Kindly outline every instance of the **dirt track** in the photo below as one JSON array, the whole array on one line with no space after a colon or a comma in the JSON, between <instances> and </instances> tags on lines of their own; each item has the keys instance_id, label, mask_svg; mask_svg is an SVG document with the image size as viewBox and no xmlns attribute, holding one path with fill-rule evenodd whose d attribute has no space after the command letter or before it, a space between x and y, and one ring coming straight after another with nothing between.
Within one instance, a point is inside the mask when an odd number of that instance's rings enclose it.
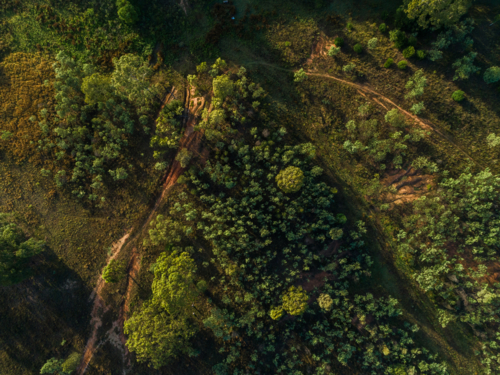
<instances>
[{"instance_id":1,"label":"dirt track","mask_svg":"<svg viewBox=\"0 0 500 375\"><path fill-rule=\"evenodd\" d=\"M124 236L113 245L112 254L108 259L107 264L114 259L124 250L133 246L127 268L126 291L124 300L119 309L119 317L102 339L98 337L98 331L102 324L102 318L105 312L109 311L100 295L105 283L101 276L94 290L91 295L89 300L93 300L93 308L91 314L92 333L87 342L81 363L77 370L76 375L84 374L96 350L103 344L109 341L122 353L123 367L123 374L127 375L130 368L130 355L125 345L126 339L123 330L123 324L127 317L133 286L133 280L137 278L140 268L140 255L137 249L137 240L144 234L168 192L175 183L184 170L178 161L174 159L171 164L159 195L152 210L140 228L131 239L130 235L134 228L130 229ZM189 104L192 99L194 103L193 108L187 107L185 121L185 132L179 143L179 149L186 148L194 154L200 154L199 150L202 138L202 132L194 132L197 114L202 110L205 104L204 98L191 98L192 92L188 91L186 97L185 104ZM162 107L175 97L175 87L164 101Z\"/></svg>"},{"instance_id":2,"label":"dirt track","mask_svg":"<svg viewBox=\"0 0 500 375\"><path fill-rule=\"evenodd\" d=\"M430 123L424 121L417 116L403 109L387 97L374 90L367 84L361 84L349 81L327 74L316 73L305 71L306 75L326 78L334 80L350 86L356 89L361 95L370 99L386 110L389 109L380 101L384 101L394 108L399 110L423 129L437 134L459 150L469 159L477 165L481 166L478 162L473 159L470 155L458 145L454 141L450 136L440 131L437 127ZM259 61L251 61L242 65L264 65L280 70L295 73L293 70L287 69L271 64Z\"/></svg>"}]
</instances>

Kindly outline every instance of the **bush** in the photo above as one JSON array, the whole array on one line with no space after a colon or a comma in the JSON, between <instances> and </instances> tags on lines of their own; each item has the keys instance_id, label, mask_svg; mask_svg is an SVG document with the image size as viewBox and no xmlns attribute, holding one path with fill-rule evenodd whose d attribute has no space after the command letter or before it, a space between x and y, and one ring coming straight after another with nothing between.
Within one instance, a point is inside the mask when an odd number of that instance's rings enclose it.
<instances>
[{"instance_id":1,"label":"bush","mask_svg":"<svg viewBox=\"0 0 500 375\"><path fill-rule=\"evenodd\" d=\"M361 54L363 52L363 48L361 44L359 43L357 43L353 48L356 53Z\"/></svg>"},{"instance_id":2,"label":"bush","mask_svg":"<svg viewBox=\"0 0 500 375\"><path fill-rule=\"evenodd\" d=\"M337 46L335 47L342 47L344 44L344 39L340 37L338 37L334 40L334 44Z\"/></svg>"},{"instance_id":3,"label":"bush","mask_svg":"<svg viewBox=\"0 0 500 375\"><path fill-rule=\"evenodd\" d=\"M396 29L390 32L389 31L390 40L395 43L396 48L401 49L402 49L406 46L407 42L407 38L404 32L401 31Z\"/></svg>"},{"instance_id":4,"label":"bush","mask_svg":"<svg viewBox=\"0 0 500 375\"><path fill-rule=\"evenodd\" d=\"M349 73L353 71L356 67L357 66L353 63L350 63L348 64L344 66L343 66L342 70L347 73Z\"/></svg>"},{"instance_id":5,"label":"bush","mask_svg":"<svg viewBox=\"0 0 500 375\"><path fill-rule=\"evenodd\" d=\"M411 46L407 48L403 51L403 56L407 59L408 59L415 55L415 48L412 46Z\"/></svg>"},{"instance_id":6,"label":"bush","mask_svg":"<svg viewBox=\"0 0 500 375\"><path fill-rule=\"evenodd\" d=\"M456 60L451 66L456 69L455 74L453 78L454 81L460 79L468 79L471 74L478 72L481 69L473 64L473 62L478 53L472 52L467 55L461 58Z\"/></svg>"},{"instance_id":7,"label":"bush","mask_svg":"<svg viewBox=\"0 0 500 375\"><path fill-rule=\"evenodd\" d=\"M484 81L488 84L496 82L500 80L500 67L496 66L492 67L491 67L486 70L483 77Z\"/></svg>"},{"instance_id":8,"label":"bush","mask_svg":"<svg viewBox=\"0 0 500 375\"><path fill-rule=\"evenodd\" d=\"M387 31L387 27L385 23L383 23L379 25L379 30L381 33L385 33Z\"/></svg>"},{"instance_id":9,"label":"bush","mask_svg":"<svg viewBox=\"0 0 500 375\"><path fill-rule=\"evenodd\" d=\"M460 90L456 90L452 95L452 99L457 102L458 102L462 101L465 97L465 96L464 92Z\"/></svg>"},{"instance_id":10,"label":"bush","mask_svg":"<svg viewBox=\"0 0 500 375\"><path fill-rule=\"evenodd\" d=\"M329 50L327 54L329 55L327 56L333 57L335 56L340 52L341 48L339 47L332 46Z\"/></svg>"},{"instance_id":11,"label":"bush","mask_svg":"<svg viewBox=\"0 0 500 375\"><path fill-rule=\"evenodd\" d=\"M390 68L392 65L394 61L392 58L388 58L386 62L384 64L384 68Z\"/></svg>"},{"instance_id":12,"label":"bush","mask_svg":"<svg viewBox=\"0 0 500 375\"><path fill-rule=\"evenodd\" d=\"M425 51L421 50L417 50L416 53L417 57L420 59L424 59L426 55Z\"/></svg>"},{"instance_id":13,"label":"bush","mask_svg":"<svg viewBox=\"0 0 500 375\"><path fill-rule=\"evenodd\" d=\"M377 48L378 43L378 39L377 38L373 38L369 40L367 44L368 48L371 49Z\"/></svg>"},{"instance_id":14,"label":"bush","mask_svg":"<svg viewBox=\"0 0 500 375\"><path fill-rule=\"evenodd\" d=\"M346 28L347 30L352 31L354 27L353 28L353 24L349 22L348 24L347 22Z\"/></svg>"},{"instance_id":15,"label":"bush","mask_svg":"<svg viewBox=\"0 0 500 375\"><path fill-rule=\"evenodd\" d=\"M407 68L407 61L403 60L399 62L398 61L398 65L397 63L399 69L404 70Z\"/></svg>"}]
</instances>

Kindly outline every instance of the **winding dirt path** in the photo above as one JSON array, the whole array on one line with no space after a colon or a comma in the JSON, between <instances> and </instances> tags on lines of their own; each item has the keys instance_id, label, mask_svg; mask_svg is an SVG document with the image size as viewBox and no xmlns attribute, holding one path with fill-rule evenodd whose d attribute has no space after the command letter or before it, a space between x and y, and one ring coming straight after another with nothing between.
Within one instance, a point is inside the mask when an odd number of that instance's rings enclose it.
<instances>
[{"instance_id":1,"label":"winding dirt path","mask_svg":"<svg viewBox=\"0 0 500 375\"><path fill-rule=\"evenodd\" d=\"M350 86L356 89L361 95L365 97L368 95L370 99L386 110L388 110L387 106L382 103L381 101L385 102L394 108L396 108L412 120L423 129L429 131L436 133L459 150L470 160L479 166L484 167L470 156L467 152L458 145L454 141L450 136L444 133L431 123L425 122L417 116L407 111L399 106L390 99L382 94L374 90L367 84L361 84L352 82L327 74L314 73L305 71L306 75L310 76L314 76L332 79L336 81ZM282 68L273 64L259 61L251 61L242 65L264 65L280 70L295 73L293 70Z\"/></svg>"},{"instance_id":2,"label":"winding dirt path","mask_svg":"<svg viewBox=\"0 0 500 375\"><path fill-rule=\"evenodd\" d=\"M178 161L174 159L171 164L162 187L161 193L156 200L155 204L147 218L134 236L130 237L134 228L130 229L125 235L112 246L112 255L108 259L106 264L117 257L124 250L132 247L131 256L127 267L126 290L124 298L119 310L118 320L114 321L110 330L100 339L98 333L103 324L102 319L104 314L110 310L100 295L106 282L99 276L97 284L89 299L93 304L90 324L92 328L92 332L87 342L81 362L76 371L76 375L84 374L96 350L105 343L109 342L121 352L123 363L123 374L127 375L131 367L130 356L126 346L126 338L122 328L130 309L130 301L133 288L133 283L139 273L141 261L139 252L137 248L137 241L147 229L150 223L170 189L184 170ZM193 132L198 113L204 108L206 102L204 98L190 98L195 95L193 90L186 92L185 101L186 115L184 120L185 132L179 143L179 150L186 148L194 154L200 155L200 148L203 132ZM174 87L164 100L162 107L175 97L177 91Z\"/></svg>"}]
</instances>

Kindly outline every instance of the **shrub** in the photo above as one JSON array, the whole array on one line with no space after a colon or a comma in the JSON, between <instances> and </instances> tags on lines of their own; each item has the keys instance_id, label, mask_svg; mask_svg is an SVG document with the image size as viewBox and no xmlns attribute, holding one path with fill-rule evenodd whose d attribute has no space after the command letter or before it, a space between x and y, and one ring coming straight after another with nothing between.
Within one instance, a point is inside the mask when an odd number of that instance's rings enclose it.
<instances>
[{"instance_id":1,"label":"shrub","mask_svg":"<svg viewBox=\"0 0 500 375\"><path fill-rule=\"evenodd\" d=\"M488 84L496 82L500 80L500 67L496 66L495 66L488 68L485 72L483 77L484 81Z\"/></svg>"},{"instance_id":2,"label":"shrub","mask_svg":"<svg viewBox=\"0 0 500 375\"><path fill-rule=\"evenodd\" d=\"M344 44L344 39L342 37L338 37L334 40L334 44L338 47L342 47Z\"/></svg>"},{"instance_id":3,"label":"shrub","mask_svg":"<svg viewBox=\"0 0 500 375\"><path fill-rule=\"evenodd\" d=\"M357 43L353 48L355 52L359 54L363 52L363 48L361 44L359 43Z\"/></svg>"},{"instance_id":4,"label":"shrub","mask_svg":"<svg viewBox=\"0 0 500 375\"><path fill-rule=\"evenodd\" d=\"M387 27L385 23L383 23L379 25L379 31L383 33L385 33L387 31Z\"/></svg>"},{"instance_id":5,"label":"shrub","mask_svg":"<svg viewBox=\"0 0 500 375\"><path fill-rule=\"evenodd\" d=\"M462 101L465 97L465 96L464 92L460 90L456 90L452 95L452 99L457 102L458 102Z\"/></svg>"},{"instance_id":6,"label":"shrub","mask_svg":"<svg viewBox=\"0 0 500 375\"><path fill-rule=\"evenodd\" d=\"M421 102L414 104L410 110L410 111L416 115L417 115L422 112L421 111L425 109L425 107L424 102Z\"/></svg>"},{"instance_id":7,"label":"shrub","mask_svg":"<svg viewBox=\"0 0 500 375\"><path fill-rule=\"evenodd\" d=\"M350 63L348 64L344 66L343 66L342 70L347 73L352 72L356 67L357 66L353 63Z\"/></svg>"},{"instance_id":8,"label":"shrub","mask_svg":"<svg viewBox=\"0 0 500 375\"><path fill-rule=\"evenodd\" d=\"M474 52L472 52L467 55L461 58L456 60L452 65L453 68L456 68L455 73L453 80L464 79L468 79L470 75L479 71L480 69L473 64L474 60L477 55L478 54Z\"/></svg>"},{"instance_id":9,"label":"shrub","mask_svg":"<svg viewBox=\"0 0 500 375\"><path fill-rule=\"evenodd\" d=\"M346 28L347 30L352 31L354 27L353 28L353 24L349 22L348 24L347 22Z\"/></svg>"},{"instance_id":10,"label":"shrub","mask_svg":"<svg viewBox=\"0 0 500 375\"><path fill-rule=\"evenodd\" d=\"M367 45L369 49L373 49L377 47L378 43L378 39L377 38L373 38L368 41Z\"/></svg>"},{"instance_id":11,"label":"shrub","mask_svg":"<svg viewBox=\"0 0 500 375\"><path fill-rule=\"evenodd\" d=\"M404 48L407 43L407 39L405 33L397 29L389 32L390 40L395 43L396 48L400 49Z\"/></svg>"},{"instance_id":12,"label":"shrub","mask_svg":"<svg viewBox=\"0 0 500 375\"><path fill-rule=\"evenodd\" d=\"M300 82L304 81L307 77L307 75L302 68L300 70L294 73L294 82L300 83Z\"/></svg>"},{"instance_id":13,"label":"shrub","mask_svg":"<svg viewBox=\"0 0 500 375\"><path fill-rule=\"evenodd\" d=\"M394 61L392 58L388 58L386 62L384 63L384 67L386 68L390 68L392 65Z\"/></svg>"},{"instance_id":14,"label":"shrub","mask_svg":"<svg viewBox=\"0 0 500 375\"><path fill-rule=\"evenodd\" d=\"M279 172L279 173L276 177L276 181L279 188L286 193L293 193L298 191L302 188L304 181L304 175L301 169L293 166L290 166L285 169Z\"/></svg>"},{"instance_id":15,"label":"shrub","mask_svg":"<svg viewBox=\"0 0 500 375\"><path fill-rule=\"evenodd\" d=\"M341 48L339 47L332 46L329 50L327 54L329 55L327 56L333 57L335 56L340 52Z\"/></svg>"},{"instance_id":16,"label":"shrub","mask_svg":"<svg viewBox=\"0 0 500 375\"><path fill-rule=\"evenodd\" d=\"M407 59L408 59L415 55L415 49L412 45L404 50L403 51L403 56Z\"/></svg>"},{"instance_id":17,"label":"shrub","mask_svg":"<svg viewBox=\"0 0 500 375\"><path fill-rule=\"evenodd\" d=\"M398 65L397 63L399 69L404 70L407 68L407 61L403 60L399 62L398 61Z\"/></svg>"},{"instance_id":18,"label":"shrub","mask_svg":"<svg viewBox=\"0 0 500 375\"><path fill-rule=\"evenodd\" d=\"M426 55L425 51L421 50L417 50L416 53L417 57L420 59L424 59Z\"/></svg>"}]
</instances>

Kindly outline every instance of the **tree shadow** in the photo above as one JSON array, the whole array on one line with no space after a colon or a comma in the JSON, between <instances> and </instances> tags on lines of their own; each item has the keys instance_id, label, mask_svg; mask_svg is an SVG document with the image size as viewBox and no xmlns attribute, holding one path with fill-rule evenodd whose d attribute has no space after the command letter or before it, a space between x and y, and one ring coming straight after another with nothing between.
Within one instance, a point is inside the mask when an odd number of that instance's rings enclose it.
<instances>
[{"instance_id":1,"label":"tree shadow","mask_svg":"<svg viewBox=\"0 0 500 375\"><path fill-rule=\"evenodd\" d=\"M9 373L18 373L22 370L38 373L43 364L51 357L64 358L74 350L83 350L82 344L88 324L88 317L90 313L90 305L87 300L90 292L79 275L60 261L53 250L49 248L37 258L30 278L16 285L4 287L0 287L0 350L8 360L2 360L2 366L9 366L18 370Z\"/></svg>"}]
</instances>

